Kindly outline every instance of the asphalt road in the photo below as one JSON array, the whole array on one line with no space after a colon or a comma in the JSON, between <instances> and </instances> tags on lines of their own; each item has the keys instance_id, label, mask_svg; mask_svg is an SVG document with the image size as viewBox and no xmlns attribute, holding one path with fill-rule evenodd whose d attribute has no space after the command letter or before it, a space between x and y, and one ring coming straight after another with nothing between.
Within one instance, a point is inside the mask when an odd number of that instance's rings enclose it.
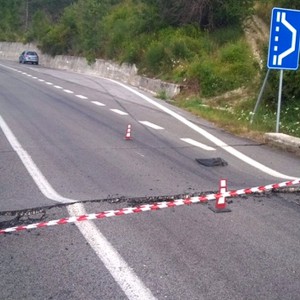
<instances>
[{"instance_id":1,"label":"asphalt road","mask_svg":"<svg viewBox=\"0 0 300 300\"><path fill-rule=\"evenodd\" d=\"M110 80L12 62L0 61L0 228L51 220L87 213L93 213L158 201L177 195L196 195L217 192L220 178L226 178L230 189L246 188L281 182L300 177L300 157L233 136L198 118L155 98L151 95ZM60 225L16 233L0 235L0 299L261 299L300 299L300 235L299 231L300 193L298 187L282 191L234 198L229 205L233 212L216 215L204 204L181 207L74 224ZM228 162L227 166L206 167L196 162L196 159L209 159L219 157ZM124 139L129 123L132 129L130 140Z\"/></svg>"}]
</instances>

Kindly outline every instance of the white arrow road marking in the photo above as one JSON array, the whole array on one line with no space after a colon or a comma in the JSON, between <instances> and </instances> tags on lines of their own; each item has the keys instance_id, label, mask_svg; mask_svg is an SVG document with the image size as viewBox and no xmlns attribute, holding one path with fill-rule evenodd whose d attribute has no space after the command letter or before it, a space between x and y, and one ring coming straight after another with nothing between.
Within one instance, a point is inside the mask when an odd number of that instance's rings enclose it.
<instances>
[{"instance_id":1,"label":"white arrow road marking","mask_svg":"<svg viewBox=\"0 0 300 300\"><path fill-rule=\"evenodd\" d=\"M216 149L201 143L192 139L188 138L181 138L181 140L192 145L203 149L209 151L215 151Z\"/></svg>"},{"instance_id":2,"label":"white arrow road marking","mask_svg":"<svg viewBox=\"0 0 300 300\"><path fill-rule=\"evenodd\" d=\"M139 123L140 123L151 128L158 130L163 130L164 128L150 122L146 121L139 121Z\"/></svg>"},{"instance_id":3,"label":"white arrow road marking","mask_svg":"<svg viewBox=\"0 0 300 300\"><path fill-rule=\"evenodd\" d=\"M92 248L123 291L130 300L150 300L155 299L151 292L143 283L120 255L98 229L92 221L87 221L85 222L79 222L75 223L78 228L91 247ZM29 173L40 190L48 199L59 202L65 203L76 202L76 200L65 198L59 195L52 187L26 151L25 151L1 116L0 117L0 126L11 146L18 155ZM86 214L83 204L79 203L66 207L71 217Z\"/></svg>"}]
</instances>

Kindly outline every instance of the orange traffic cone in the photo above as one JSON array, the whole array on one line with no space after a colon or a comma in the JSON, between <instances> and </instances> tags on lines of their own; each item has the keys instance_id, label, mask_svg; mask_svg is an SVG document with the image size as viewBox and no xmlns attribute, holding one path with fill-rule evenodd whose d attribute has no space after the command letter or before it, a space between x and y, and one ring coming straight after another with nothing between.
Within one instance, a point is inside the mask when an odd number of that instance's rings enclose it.
<instances>
[{"instance_id":1,"label":"orange traffic cone","mask_svg":"<svg viewBox=\"0 0 300 300\"><path fill-rule=\"evenodd\" d=\"M131 140L132 139L131 136L131 126L132 125L128 124L125 137L125 140Z\"/></svg>"}]
</instances>

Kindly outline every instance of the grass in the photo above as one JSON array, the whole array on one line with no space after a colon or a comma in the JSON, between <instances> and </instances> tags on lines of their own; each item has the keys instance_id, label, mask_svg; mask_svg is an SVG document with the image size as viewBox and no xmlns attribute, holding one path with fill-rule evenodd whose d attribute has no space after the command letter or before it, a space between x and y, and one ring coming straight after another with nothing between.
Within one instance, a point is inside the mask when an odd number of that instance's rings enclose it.
<instances>
[{"instance_id":1,"label":"grass","mask_svg":"<svg viewBox=\"0 0 300 300\"><path fill-rule=\"evenodd\" d=\"M230 100L226 99L220 100L217 102L217 106L213 106L210 102L197 97L180 97L175 100L175 105L184 109L215 124L216 126L234 134L262 142L264 133L267 132L275 132L276 126L276 113L266 105L261 104L255 116L252 125L250 122L256 99L253 97L231 105ZM297 137L300 137L300 102L298 106L288 106L282 109L280 123L280 132Z\"/></svg>"}]
</instances>

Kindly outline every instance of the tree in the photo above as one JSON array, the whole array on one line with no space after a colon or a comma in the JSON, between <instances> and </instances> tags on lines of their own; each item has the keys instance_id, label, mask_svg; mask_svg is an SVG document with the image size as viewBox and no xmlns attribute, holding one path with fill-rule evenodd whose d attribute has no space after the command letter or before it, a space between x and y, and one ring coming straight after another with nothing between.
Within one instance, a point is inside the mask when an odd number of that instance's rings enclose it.
<instances>
[{"instance_id":1,"label":"tree","mask_svg":"<svg viewBox=\"0 0 300 300\"><path fill-rule=\"evenodd\" d=\"M241 1L231 0L188 0L190 1L182 0L143 0L147 3L157 5L159 9L162 20L164 20L167 25L178 26L195 23L204 29L213 29L225 26L238 24L251 13L254 4L254 0L245 0Z\"/></svg>"}]
</instances>

